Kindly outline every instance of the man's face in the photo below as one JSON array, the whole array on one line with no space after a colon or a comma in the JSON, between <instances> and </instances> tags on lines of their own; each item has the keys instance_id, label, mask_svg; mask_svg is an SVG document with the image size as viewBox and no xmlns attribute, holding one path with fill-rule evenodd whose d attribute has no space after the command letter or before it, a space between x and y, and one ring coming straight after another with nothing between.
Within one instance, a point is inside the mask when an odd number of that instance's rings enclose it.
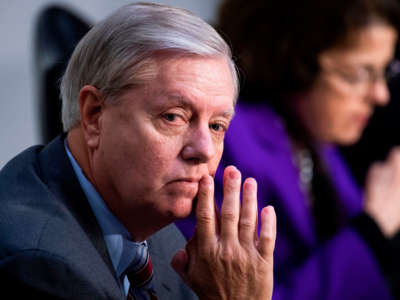
<instances>
[{"instance_id":1,"label":"man's face","mask_svg":"<svg viewBox=\"0 0 400 300\"><path fill-rule=\"evenodd\" d=\"M194 199L197 193L199 180L206 174L214 175L223 151L223 139L234 112L234 89L231 72L224 58L178 57L157 59L157 76L147 84L127 91L118 98L118 104L104 106L100 117L99 144L93 155L93 173L96 186L110 208L123 222L128 228L140 224L155 223L162 227L178 218L186 217L190 213Z\"/></svg>"}]
</instances>

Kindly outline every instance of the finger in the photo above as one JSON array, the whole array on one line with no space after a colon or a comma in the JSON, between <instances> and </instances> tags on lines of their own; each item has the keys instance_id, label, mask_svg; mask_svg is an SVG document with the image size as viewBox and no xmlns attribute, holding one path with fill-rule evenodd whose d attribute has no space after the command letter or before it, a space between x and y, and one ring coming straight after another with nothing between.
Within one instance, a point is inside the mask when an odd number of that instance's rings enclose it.
<instances>
[{"instance_id":1,"label":"finger","mask_svg":"<svg viewBox=\"0 0 400 300\"><path fill-rule=\"evenodd\" d=\"M239 230L239 239L242 245L253 245L256 230L257 222L257 181L253 178L247 178L243 185L243 194L242 205L240 213Z\"/></svg>"},{"instance_id":2,"label":"finger","mask_svg":"<svg viewBox=\"0 0 400 300\"><path fill-rule=\"evenodd\" d=\"M400 160L400 147L396 146L398 147L393 147L390 151L389 156L388 154L388 159L386 160L391 161L396 161Z\"/></svg>"},{"instance_id":3,"label":"finger","mask_svg":"<svg viewBox=\"0 0 400 300\"><path fill-rule=\"evenodd\" d=\"M399 177L400 169L400 149L399 147L395 147L391 150L387 164L387 169L388 167L391 171L391 175L395 178Z\"/></svg>"},{"instance_id":4,"label":"finger","mask_svg":"<svg viewBox=\"0 0 400 300\"><path fill-rule=\"evenodd\" d=\"M187 272L186 272L188 264L188 255L186 251L184 250L179 250L174 256L171 261L171 266L179 275L186 283L187 281Z\"/></svg>"},{"instance_id":5,"label":"finger","mask_svg":"<svg viewBox=\"0 0 400 300\"><path fill-rule=\"evenodd\" d=\"M241 175L239 171L233 166L228 166L225 170L224 174L224 178L223 191L224 196L221 208L220 216L220 220L221 236L222 241L229 241L238 238L238 226L240 207L240 195Z\"/></svg>"},{"instance_id":6,"label":"finger","mask_svg":"<svg viewBox=\"0 0 400 300\"><path fill-rule=\"evenodd\" d=\"M200 244L204 245L208 245L213 242L216 238L216 218L215 214L214 193L214 185L212 176L207 175L202 178L199 183L199 189L197 197L196 218L196 234Z\"/></svg>"},{"instance_id":7,"label":"finger","mask_svg":"<svg viewBox=\"0 0 400 300\"><path fill-rule=\"evenodd\" d=\"M371 175L370 177L372 182L371 184L375 185L378 183L384 183L384 185L387 185L394 174L392 173L394 172L393 167L393 161L388 160L382 163L378 163L374 165L371 169Z\"/></svg>"},{"instance_id":8,"label":"finger","mask_svg":"<svg viewBox=\"0 0 400 300\"><path fill-rule=\"evenodd\" d=\"M260 234L257 247L261 256L267 260L273 260L273 252L275 247L276 231L276 216L274 208L271 206L267 206L262 209L261 214L261 225Z\"/></svg>"},{"instance_id":9,"label":"finger","mask_svg":"<svg viewBox=\"0 0 400 300\"><path fill-rule=\"evenodd\" d=\"M366 178L366 184L367 188L369 186L369 182L372 182L376 179L374 178L379 178L381 173L384 166L385 165L381 162L376 162L372 164L368 170Z\"/></svg>"},{"instance_id":10,"label":"finger","mask_svg":"<svg viewBox=\"0 0 400 300\"><path fill-rule=\"evenodd\" d=\"M215 232L216 234L220 233L220 212L218 206L215 201L215 198L214 200L214 206L215 210L214 208L215 220Z\"/></svg>"}]
</instances>

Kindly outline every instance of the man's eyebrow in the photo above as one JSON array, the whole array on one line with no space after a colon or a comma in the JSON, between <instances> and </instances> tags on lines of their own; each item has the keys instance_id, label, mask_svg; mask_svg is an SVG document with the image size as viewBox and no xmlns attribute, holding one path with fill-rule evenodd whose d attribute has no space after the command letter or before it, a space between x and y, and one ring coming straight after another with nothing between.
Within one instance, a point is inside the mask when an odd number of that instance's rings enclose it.
<instances>
[{"instance_id":1,"label":"man's eyebrow","mask_svg":"<svg viewBox=\"0 0 400 300\"><path fill-rule=\"evenodd\" d=\"M169 100L175 101L172 103L176 105L181 105L182 107L189 108L194 108L193 100L184 96L185 95L177 94L169 94L167 93L163 95ZM232 108L221 112L222 113L218 113L219 116L225 117L230 119L234 117L235 112L234 108Z\"/></svg>"},{"instance_id":2,"label":"man's eyebrow","mask_svg":"<svg viewBox=\"0 0 400 300\"><path fill-rule=\"evenodd\" d=\"M180 94L174 94L176 93L171 94L169 93L165 93L164 95L168 100L169 101L173 101L174 104L178 104L184 107L188 107L192 108L193 106L193 102L191 99L184 96Z\"/></svg>"},{"instance_id":3,"label":"man's eyebrow","mask_svg":"<svg viewBox=\"0 0 400 300\"><path fill-rule=\"evenodd\" d=\"M234 116L235 112L234 108L233 108L222 112L220 115L229 119L232 119Z\"/></svg>"}]
</instances>

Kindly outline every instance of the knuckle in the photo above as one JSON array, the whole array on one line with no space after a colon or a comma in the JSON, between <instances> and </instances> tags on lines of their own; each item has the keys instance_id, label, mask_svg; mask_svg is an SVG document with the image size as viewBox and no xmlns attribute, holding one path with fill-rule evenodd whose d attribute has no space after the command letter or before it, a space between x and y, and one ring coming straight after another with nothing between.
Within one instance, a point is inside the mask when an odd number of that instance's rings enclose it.
<instances>
[{"instance_id":1,"label":"knuckle","mask_svg":"<svg viewBox=\"0 0 400 300\"><path fill-rule=\"evenodd\" d=\"M231 264L232 261L235 261L234 256L234 252L232 248L230 247L225 247L221 250L220 255L220 260L221 260L223 264L228 265L226 264Z\"/></svg>"},{"instance_id":2,"label":"knuckle","mask_svg":"<svg viewBox=\"0 0 400 300\"><path fill-rule=\"evenodd\" d=\"M225 222L235 222L237 218L237 217L236 213L232 210L228 209L221 211L221 220Z\"/></svg>"},{"instance_id":3,"label":"knuckle","mask_svg":"<svg viewBox=\"0 0 400 300\"><path fill-rule=\"evenodd\" d=\"M252 268L252 261L249 256L248 252L238 251L234 248L229 247L225 249L221 254L220 259L222 265L228 270L232 273L232 272L236 274L236 276L246 276Z\"/></svg>"},{"instance_id":4,"label":"knuckle","mask_svg":"<svg viewBox=\"0 0 400 300\"><path fill-rule=\"evenodd\" d=\"M255 224L249 219L240 219L239 225L241 229L248 230L249 230L253 229Z\"/></svg>"},{"instance_id":5,"label":"knuckle","mask_svg":"<svg viewBox=\"0 0 400 300\"><path fill-rule=\"evenodd\" d=\"M208 224L212 222L213 220L213 219L209 212L205 209L198 209L196 214L196 218L197 222L200 222L204 224Z\"/></svg>"},{"instance_id":6,"label":"knuckle","mask_svg":"<svg viewBox=\"0 0 400 300\"><path fill-rule=\"evenodd\" d=\"M273 234L271 233L272 234L266 233L265 232L260 234L259 241L263 243L272 243L274 240Z\"/></svg>"}]
</instances>

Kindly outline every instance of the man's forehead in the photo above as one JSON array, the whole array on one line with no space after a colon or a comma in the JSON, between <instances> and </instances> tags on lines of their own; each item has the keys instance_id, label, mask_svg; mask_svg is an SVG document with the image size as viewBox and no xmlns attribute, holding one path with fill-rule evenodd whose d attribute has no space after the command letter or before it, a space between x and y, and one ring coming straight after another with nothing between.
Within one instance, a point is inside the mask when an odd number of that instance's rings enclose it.
<instances>
[{"instance_id":1,"label":"man's forehead","mask_svg":"<svg viewBox=\"0 0 400 300\"><path fill-rule=\"evenodd\" d=\"M229 58L220 54L205 56L194 54L180 53L162 52L161 54L153 55L152 59L156 64L158 68L158 75L168 75L169 78L172 75L180 75L176 73L171 74L170 71L176 71L178 72L184 70L183 74L188 75L185 73L192 73L196 76L196 71L198 71L204 75L212 75L219 76L226 72L229 74L229 79L233 81L233 76L232 71L229 64ZM203 67L201 69L194 67L197 63Z\"/></svg>"},{"instance_id":2,"label":"man's forehead","mask_svg":"<svg viewBox=\"0 0 400 300\"><path fill-rule=\"evenodd\" d=\"M229 65L224 57L220 56L212 57L204 57L196 55L176 55L167 56L171 53L164 53L151 57L146 63L142 65L144 69L150 66L154 77L150 80L146 80L141 84L127 93L133 95L141 89L143 98L147 99L142 104L153 110L176 106L184 107L193 110L200 110L206 108L214 115L219 115L223 117L232 118L234 113L235 97L236 96ZM143 73L147 73L146 70L142 70Z\"/></svg>"}]
</instances>

